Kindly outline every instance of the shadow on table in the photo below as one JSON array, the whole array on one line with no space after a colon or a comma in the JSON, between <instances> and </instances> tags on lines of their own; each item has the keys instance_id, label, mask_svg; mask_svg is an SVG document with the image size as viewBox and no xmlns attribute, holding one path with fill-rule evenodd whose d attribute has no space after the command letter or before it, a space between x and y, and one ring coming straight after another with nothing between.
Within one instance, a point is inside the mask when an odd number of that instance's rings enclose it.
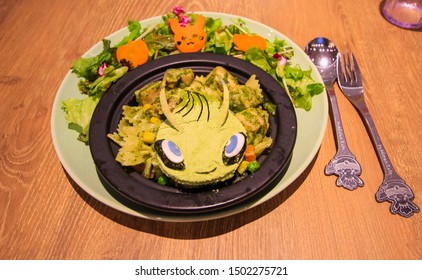
<instances>
[{"instance_id":1,"label":"shadow on table","mask_svg":"<svg viewBox=\"0 0 422 280\"><path fill-rule=\"evenodd\" d=\"M133 216L119 211L100 202L94 199L75 183L71 177L66 174L74 189L87 204L104 216L122 225L135 230L170 238L179 239L199 239L212 237L227 233L237 229L262 217L269 213L281 205L301 186L315 163L317 155L310 164L298 178L286 188L274 197L263 203L245 211L240 213L225 217L211 220L191 222L168 222L152 220Z\"/></svg>"}]
</instances>

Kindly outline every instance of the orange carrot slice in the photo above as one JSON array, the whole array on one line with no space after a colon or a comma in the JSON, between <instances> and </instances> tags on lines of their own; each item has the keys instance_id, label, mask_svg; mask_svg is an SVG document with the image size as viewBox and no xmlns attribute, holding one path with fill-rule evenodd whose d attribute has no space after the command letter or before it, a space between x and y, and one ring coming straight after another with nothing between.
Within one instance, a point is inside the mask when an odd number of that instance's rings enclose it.
<instances>
[{"instance_id":1,"label":"orange carrot slice","mask_svg":"<svg viewBox=\"0 0 422 280\"><path fill-rule=\"evenodd\" d=\"M246 51L252 47L257 47L262 50L266 50L266 42L264 38L258 35L238 34L234 34L232 39L234 44L239 50Z\"/></svg>"}]
</instances>

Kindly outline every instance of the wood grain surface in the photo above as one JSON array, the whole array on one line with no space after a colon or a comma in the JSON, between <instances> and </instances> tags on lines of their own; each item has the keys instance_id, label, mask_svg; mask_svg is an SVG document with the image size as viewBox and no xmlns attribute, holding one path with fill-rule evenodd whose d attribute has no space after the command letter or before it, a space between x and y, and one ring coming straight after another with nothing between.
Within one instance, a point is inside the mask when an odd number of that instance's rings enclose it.
<instances>
[{"instance_id":1,"label":"wood grain surface","mask_svg":"<svg viewBox=\"0 0 422 280\"><path fill-rule=\"evenodd\" d=\"M174 6L179 5L190 11L206 11L228 13L259 21L281 32L302 47L311 39L318 36L330 37L342 51L352 50L358 58L363 75L367 103L386 149L397 171L414 190L417 205L422 206L422 151L421 147L422 101L422 33L398 28L385 21L380 13L381 1L353 0L294 0L158 1L107 0L89 1L70 1L0 0L0 97L0 259L418 259L422 259L422 213L406 218L390 214L389 203L377 203L374 196L383 177L374 149L358 114L335 86L348 144L362 165L365 186L354 191L347 191L334 185L336 177L323 175L324 168L336 151L332 127L329 123L319 152L304 173L283 192L266 202L245 212L215 220L187 223L160 222L131 216L112 209L93 198L80 188L64 170L53 147L50 127L51 111L56 93L72 62L104 37L126 26L128 18L142 20L169 12Z\"/></svg>"}]
</instances>

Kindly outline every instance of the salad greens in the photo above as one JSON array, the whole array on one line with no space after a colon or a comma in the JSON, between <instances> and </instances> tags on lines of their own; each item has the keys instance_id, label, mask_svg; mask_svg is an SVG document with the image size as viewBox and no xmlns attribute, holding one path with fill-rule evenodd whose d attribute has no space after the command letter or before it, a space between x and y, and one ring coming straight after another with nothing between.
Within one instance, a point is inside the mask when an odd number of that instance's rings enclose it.
<instances>
[{"instance_id":1,"label":"salad greens","mask_svg":"<svg viewBox=\"0 0 422 280\"><path fill-rule=\"evenodd\" d=\"M65 113L65 119L69 125L69 129L75 130L79 133L78 140L85 142L89 141L88 140L88 135L91 117L97 104L98 104L99 98L91 97L92 96L82 99L71 98L66 100L62 101L62 108Z\"/></svg>"},{"instance_id":2,"label":"salad greens","mask_svg":"<svg viewBox=\"0 0 422 280\"><path fill-rule=\"evenodd\" d=\"M139 21L128 21L128 27L129 34L112 47L109 39L103 39L103 51L96 56L78 59L71 65L71 71L79 78L78 89L85 98L81 99L72 98L67 100L63 100L61 106L70 129L76 130L79 134L78 139L87 143L89 138L88 134L90 121L94 110L99 100L112 84L130 71L130 66L116 60L116 52L117 48L126 44L130 41L142 39L147 44L149 60L153 60L161 57L179 53L174 42L174 35L168 23L169 18L177 18L182 26L196 21L198 14L188 14L177 6L173 11L162 16L162 21L156 25L142 28ZM232 40L234 34L252 34L247 27L245 21L239 18L226 26L220 18L205 17L206 21L204 29L207 35L207 42L201 51L230 55L246 60L259 67L271 75L282 85L289 95L295 107L309 111L312 107L312 97L323 92L323 85L314 81L311 76L311 69L304 70L298 65L292 65L290 60L294 54L292 49L284 40L276 38L271 42L266 39L266 49L262 50L256 47L251 48L244 52L236 48Z\"/></svg>"}]
</instances>

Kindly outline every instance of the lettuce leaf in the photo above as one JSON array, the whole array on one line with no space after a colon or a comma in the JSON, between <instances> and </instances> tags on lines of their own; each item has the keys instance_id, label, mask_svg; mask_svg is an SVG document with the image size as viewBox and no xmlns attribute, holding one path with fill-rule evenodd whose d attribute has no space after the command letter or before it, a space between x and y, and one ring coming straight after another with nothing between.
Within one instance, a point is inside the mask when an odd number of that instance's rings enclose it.
<instances>
[{"instance_id":1,"label":"lettuce leaf","mask_svg":"<svg viewBox=\"0 0 422 280\"><path fill-rule=\"evenodd\" d=\"M85 80L91 81L95 80L98 76L97 72L99 67L105 62L111 64L114 55L115 49L110 47L110 41L106 39L103 39L103 51L99 54L95 56L86 58L82 57L73 62L71 68L71 72L76 74L77 77L87 79Z\"/></svg>"},{"instance_id":2,"label":"lettuce leaf","mask_svg":"<svg viewBox=\"0 0 422 280\"><path fill-rule=\"evenodd\" d=\"M115 48L118 48L119 46L126 45L130 40L134 40L140 36L141 29L141 25L139 21L128 20L128 29L130 33L129 35L124 37L120 42L115 45Z\"/></svg>"},{"instance_id":3,"label":"lettuce leaf","mask_svg":"<svg viewBox=\"0 0 422 280\"><path fill-rule=\"evenodd\" d=\"M255 65L267 72L270 73L273 68L270 64L275 63L278 61L277 60L272 58L265 54L265 52L255 47L251 48L245 52L245 59Z\"/></svg>"},{"instance_id":4,"label":"lettuce leaf","mask_svg":"<svg viewBox=\"0 0 422 280\"><path fill-rule=\"evenodd\" d=\"M116 81L126 74L128 70L128 66L123 66L116 69L112 66L110 66L105 69L103 76L99 76L95 80L91 82L82 78L78 83L78 87L81 93L86 94L90 96L94 96L101 97L105 93L112 83Z\"/></svg>"},{"instance_id":5,"label":"lettuce leaf","mask_svg":"<svg viewBox=\"0 0 422 280\"><path fill-rule=\"evenodd\" d=\"M84 142L88 142L89 136L89 128L92 115L99 101L99 98L92 96L88 96L87 98L81 99L72 98L62 101L61 106L62 109L65 113L65 118L68 124L69 129L75 130L79 133L78 140Z\"/></svg>"},{"instance_id":6,"label":"lettuce leaf","mask_svg":"<svg viewBox=\"0 0 422 280\"><path fill-rule=\"evenodd\" d=\"M79 134L78 139L83 142L88 142L89 138L88 134L91 118L95 108L101 98L108 89L112 83L118 80L128 71L128 67L124 66L114 70L114 67L110 66L106 70L103 76L99 77L92 83L82 80L79 83L80 90L85 90L88 97L81 99L72 98L62 101L61 107L65 114L65 118L68 124L69 129L76 130Z\"/></svg>"},{"instance_id":7,"label":"lettuce leaf","mask_svg":"<svg viewBox=\"0 0 422 280\"><path fill-rule=\"evenodd\" d=\"M323 92L324 88L321 83L316 83L311 76L312 69L306 70L302 70L299 65L292 66L287 63L284 67L280 66L276 68L276 72L278 77L282 79L284 87L290 96L294 105L299 108L302 108L308 111L312 108L312 97L319 94Z\"/></svg>"},{"instance_id":8,"label":"lettuce leaf","mask_svg":"<svg viewBox=\"0 0 422 280\"><path fill-rule=\"evenodd\" d=\"M266 53L268 53L268 55L272 57L275 54L281 55L288 60L289 60L293 57L294 53L293 48L287 44L285 40L281 40L277 38L276 38L272 41L274 42L267 41Z\"/></svg>"}]
</instances>

